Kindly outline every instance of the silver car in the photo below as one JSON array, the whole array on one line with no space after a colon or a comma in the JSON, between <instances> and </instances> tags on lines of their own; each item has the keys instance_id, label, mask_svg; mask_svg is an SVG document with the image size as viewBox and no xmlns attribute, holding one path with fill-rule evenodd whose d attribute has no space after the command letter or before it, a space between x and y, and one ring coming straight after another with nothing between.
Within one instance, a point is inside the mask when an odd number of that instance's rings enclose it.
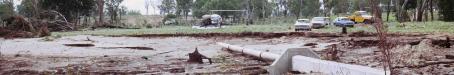
<instances>
[{"instance_id":1,"label":"silver car","mask_svg":"<svg viewBox=\"0 0 454 75\"><path fill-rule=\"evenodd\" d=\"M310 23L309 19L298 19L294 25L295 25L295 31L304 30L306 30L311 31L312 29L312 25Z\"/></svg>"},{"instance_id":2,"label":"silver car","mask_svg":"<svg viewBox=\"0 0 454 75\"><path fill-rule=\"evenodd\" d=\"M311 23L313 28L322 28L330 24L330 21L328 17L315 17L311 20L310 24Z\"/></svg>"}]
</instances>

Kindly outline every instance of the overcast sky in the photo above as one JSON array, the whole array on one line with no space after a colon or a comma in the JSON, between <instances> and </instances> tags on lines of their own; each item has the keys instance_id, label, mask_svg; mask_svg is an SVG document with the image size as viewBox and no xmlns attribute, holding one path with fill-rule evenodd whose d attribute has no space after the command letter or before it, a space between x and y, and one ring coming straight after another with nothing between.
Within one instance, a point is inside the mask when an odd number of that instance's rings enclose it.
<instances>
[{"instance_id":1,"label":"overcast sky","mask_svg":"<svg viewBox=\"0 0 454 75\"><path fill-rule=\"evenodd\" d=\"M124 6L125 6L129 9L127 10L136 10L140 11L143 15L146 15L145 1L148 1L146 0L124 0L121 5ZM149 8L149 14L159 14L158 4L159 5L160 5L162 0L150 0L152 5L153 6ZM15 1L15 5L19 5L21 0L13 0ZM321 2L324 0L318 0Z\"/></svg>"},{"instance_id":2,"label":"overcast sky","mask_svg":"<svg viewBox=\"0 0 454 75\"><path fill-rule=\"evenodd\" d=\"M147 0L124 0L121 5L124 6L125 6L129 9L127 10L136 10L140 11L143 15L146 15L145 1ZM151 3L153 6L149 8L149 14L159 14L159 8L158 10L157 6L160 5L162 0L149 0L152 1ZM15 6L19 5L20 4L22 0L14 0L15 4Z\"/></svg>"},{"instance_id":3,"label":"overcast sky","mask_svg":"<svg viewBox=\"0 0 454 75\"><path fill-rule=\"evenodd\" d=\"M124 2L120 5L125 6L130 10L138 10L144 15L146 15L145 1L147 0L124 0ZM157 6L160 5L162 0L149 0L153 2L151 2L152 7L149 8L149 14L159 14L159 10Z\"/></svg>"}]
</instances>

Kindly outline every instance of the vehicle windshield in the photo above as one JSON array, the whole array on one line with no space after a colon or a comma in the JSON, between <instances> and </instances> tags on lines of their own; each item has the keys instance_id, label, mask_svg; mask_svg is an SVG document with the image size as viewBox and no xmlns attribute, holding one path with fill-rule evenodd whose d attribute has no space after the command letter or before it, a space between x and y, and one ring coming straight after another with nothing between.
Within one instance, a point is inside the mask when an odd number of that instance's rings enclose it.
<instances>
[{"instance_id":1,"label":"vehicle windshield","mask_svg":"<svg viewBox=\"0 0 454 75\"><path fill-rule=\"evenodd\" d=\"M362 15L370 15L366 12L359 12L361 16Z\"/></svg>"},{"instance_id":2,"label":"vehicle windshield","mask_svg":"<svg viewBox=\"0 0 454 75\"><path fill-rule=\"evenodd\" d=\"M312 21L324 21L326 19L322 18L313 18Z\"/></svg>"},{"instance_id":3,"label":"vehicle windshield","mask_svg":"<svg viewBox=\"0 0 454 75\"><path fill-rule=\"evenodd\" d=\"M337 20L342 21L349 21L351 19L345 18L340 18Z\"/></svg>"}]
</instances>

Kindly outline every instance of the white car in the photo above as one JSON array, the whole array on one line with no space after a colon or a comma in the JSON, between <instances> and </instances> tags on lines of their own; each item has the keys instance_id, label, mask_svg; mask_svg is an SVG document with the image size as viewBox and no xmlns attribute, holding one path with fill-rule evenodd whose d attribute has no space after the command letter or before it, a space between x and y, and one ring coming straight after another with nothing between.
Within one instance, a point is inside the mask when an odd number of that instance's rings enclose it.
<instances>
[{"instance_id":1,"label":"white car","mask_svg":"<svg viewBox=\"0 0 454 75\"><path fill-rule=\"evenodd\" d=\"M311 31L312 29L312 25L310 23L309 19L298 19L294 25L295 25L295 31L304 30L306 30Z\"/></svg>"},{"instance_id":2,"label":"white car","mask_svg":"<svg viewBox=\"0 0 454 75\"><path fill-rule=\"evenodd\" d=\"M318 28L322 28L330 24L330 19L327 17L314 17L311 21L310 23L312 24L312 27L317 29Z\"/></svg>"}]
</instances>

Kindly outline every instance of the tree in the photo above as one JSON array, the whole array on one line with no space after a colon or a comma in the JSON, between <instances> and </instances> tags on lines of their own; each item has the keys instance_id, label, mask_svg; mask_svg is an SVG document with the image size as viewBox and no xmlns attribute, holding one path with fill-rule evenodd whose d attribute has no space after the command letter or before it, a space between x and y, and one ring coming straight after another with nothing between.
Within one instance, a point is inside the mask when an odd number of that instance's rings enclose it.
<instances>
[{"instance_id":1,"label":"tree","mask_svg":"<svg viewBox=\"0 0 454 75\"><path fill-rule=\"evenodd\" d=\"M90 15L91 9L93 9L93 8L95 4L94 0L41 0L40 4L38 5L41 5L42 9L47 10L54 10L59 12L65 16L70 22L74 22L78 21L78 18L82 15Z\"/></svg>"},{"instance_id":2,"label":"tree","mask_svg":"<svg viewBox=\"0 0 454 75\"><path fill-rule=\"evenodd\" d=\"M142 15L139 10L129 10L131 11L127 11L127 15Z\"/></svg>"},{"instance_id":3,"label":"tree","mask_svg":"<svg viewBox=\"0 0 454 75\"><path fill-rule=\"evenodd\" d=\"M176 13L179 17L181 15L185 16L186 19L188 15L193 4L193 0L176 0L177 5L176 8Z\"/></svg>"},{"instance_id":4,"label":"tree","mask_svg":"<svg viewBox=\"0 0 454 75\"><path fill-rule=\"evenodd\" d=\"M440 10L439 9L440 18L441 20L446 21L454 21L454 7L453 3L454 5L454 0L438 0L439 2L438 1L438 6Z\"/></svg>"},{"instance_id":5,"label":"tree","mask_svg":"<svg viewBox=\"0 0 454 75\"><path fill-rule=\"evenodd\" d=\"M147 15L149 15L149 8L153 6L152 3L153 3L152 0L145 0L144 4L145 2L146 14Z\"/></svg>"},{"instance_id":6,"label":"tree","mask_svg":"<svg viewBox=\"0 0 454 75\"><path fill-rule=\"evenodd\" d=\"M176 6L175 4L175 0L163 0L161 5L159 7L160 11L162 11L159 13L163 15L168 14L173 14L175 10Z\"/></svg>"},{"instance_id":7,"label":"tree","mask_svg":"<svg viewBox=\"0 0 454 75\"><path fill-rule=\"evenodd\" d=\"M36 6L38 6L37 4L39 3L34 3L38 1L39 0L22 0L21 4L18 6L18 13L26 17L30 17L37 16L38 12L39 12L38 9L40 9Z\"/></svg>"},{"instance_id":8,"label":"tree","mask_svg":"<svg viewBox=\"0 0 454 75\"><path fill-rule=\"evenodd\" d=\"M15 14L14 9L14 5L13 0L2 0L0 3L0 19L3 18L9 17L14 15Z\"/></svg>"},{"instance_id":9,"label":"tree","mask_svg":"<svg viewBox=\"0 0 454 75\"><path fill-rule=\"evenodd\" d=\"M375 16L373 19L375 23L373 23L373 27L374 26L377 33L377 38L379 39L379 43L378 43L380 51L381 52L383 57L382 56L381 60L383 64L383 66L386 72L387 71L389 70L391 75L393 75L396 73L393 67L392 57L392 53L391 51L392 47L394 47L392 43L387 39L390 39L386 36L388 35L387 32L388 31L382 20L381 15L382 17L382 12L380 7L379 6L380 0L369 0L370 5L372 9L373 16Z\"/></svg>"},{"instance_id":10,"label":"tree","mask_svg":"<svg viewBox=\"0 0 454 75\"><path fill-rule=\"evenodd\" d=\"M245 0L196 0L194 5L193 8L193 15L197 17L200 17L204 15L209 13L210 11L208 10L243 10L246 5L243 4L247 4L243 1ZM214 12L222 16L232 15L236 16L241 15L241 13L235 12Z\"/></svg>"},{"instance_id":11,"label":"tree","mask_svg":"<svg viewBox=\"0 0 454 75\"><path fill-rule=\"evenodd\" d=\"M97 0L97 4L98 12L97 11L99 18L98 16L99 19L96 24L99 26L100 26L104 25L104 2L105 4L104 0Z\"/></svg>"},{"instance_id":12,"label":"tree","mask_svg":"<svg viewBox=\"0 0 454 75\"><path fill-rule=\"evenodd\" d=\"M120 21L121 20L117 18L120 17L117 15L120 15L120 4L124 1L122 0L107 0L105 3L107 11L107 14L110 15L110 20L111 18L110 23L113 24L118 24Z\"/></svg>"},{"instance_id":13,"label":"tree","mask_svg":"<svg viewBox=\"0 0 454 75\"><path fill-rule=\"evenodd\" d=\"M301 16L306 16L304 17L313 16L318 16L323 15L319 13L320 11L320 2L317 0L290 0L289 3L290 3L289 5L289 9L291 13L299 18Z\"/></svg>"},{"instance_id":14,"label":"tree","mask_svg":"<svg viewBox=\"0 0 454 75\"><path fill-rule=\"evenodd\" d=\"M428 9L426 9L428 5L428 1L430 0L416 0L418 1L417 6L415 18L417 22L418 20L419 22L423 21L423 14L426 12L424 11Z\"/></svg>"},{"instance_id":15,"label":"tree","mask_svg":"<svg viewBox=\"0 0 454 75\"><path fill-rule=\"evenodd\" d=\"M272 4L270 3L266 0L252 0L251 3L254 15L255 17L256 15L258 19L259 17L259 19L269 17L267 16L271 15L272 7L270 5Z\"/></svg>"},{"instance_id":16,"label":"tree","mask_svg":"<svg viewBox=\"0 0 454 75\"><path fill-rule=\"evenodd\" d=\"M324 16L333 15L335 15L330 13L346 13L350 11L345 9L347 9L351 6L349 2L349 0L323 0L323 5L324 3L325 12L323 13L328 14Z\"/></svg>"}]
</instances>

